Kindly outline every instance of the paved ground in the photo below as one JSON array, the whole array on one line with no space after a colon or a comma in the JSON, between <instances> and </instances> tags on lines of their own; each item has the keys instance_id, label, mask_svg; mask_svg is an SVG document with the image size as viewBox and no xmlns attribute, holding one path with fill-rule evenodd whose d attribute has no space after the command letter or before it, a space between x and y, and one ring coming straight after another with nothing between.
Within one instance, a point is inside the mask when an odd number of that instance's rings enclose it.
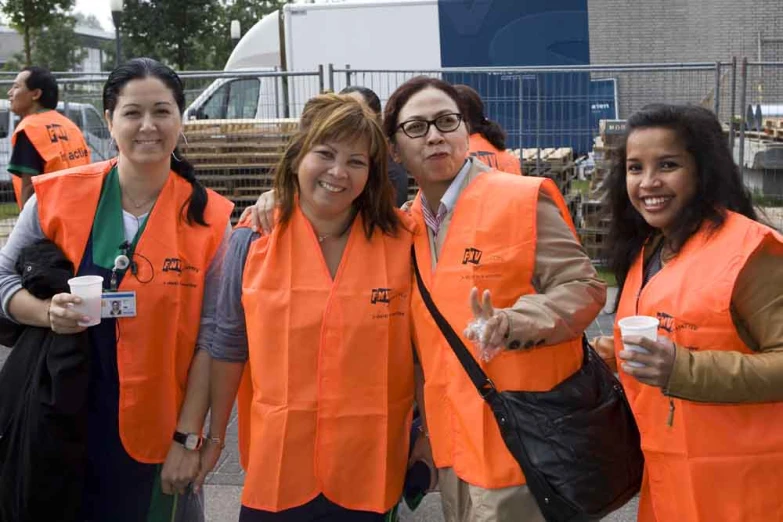
<instances>
[{"instance_id":1,"label":"paved ground","mask_svg":"<svg viewBox=\"0 0 783 522\"><path fill-rule=\"evenodd\" d=\"M208 478L205 488L207 516L208 522L232 522L238 520L239 502L244 475L240 466L238 457L236 415L231 420L227 437L227 446L215 470ZM413 514L406 509L401 512L401 520L405 522L443 522L439 494L434 493L427 496L424 501ZM602 313L588 330L588 338L598 335L611 335L614 316L608 313ZM603 520L606 522L634 522L636 518L636 499ZM9 350L0 346L0 367L4 363ZM614 293L612 292L607 302L614 303Z\"/></svg>"}]
</instances>

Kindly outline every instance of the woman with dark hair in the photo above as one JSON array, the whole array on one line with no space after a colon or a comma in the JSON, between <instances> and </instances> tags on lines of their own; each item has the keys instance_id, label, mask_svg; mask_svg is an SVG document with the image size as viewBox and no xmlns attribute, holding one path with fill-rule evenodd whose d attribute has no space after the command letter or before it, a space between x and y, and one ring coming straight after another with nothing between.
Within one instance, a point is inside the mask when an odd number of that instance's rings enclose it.
<instances>
[{"instance_id":1,"label":"woman with dark hair","mask_svg":"<svg viewBox=\"0 0 783 522\"><path fill-rule=\"evenodd\" d=\"M398 207L402 207L408 199L408 174L402 166L389 157L388 164L388 175L395 190L395 202ZM378 117L380 124L381 116L381 103L376 93L367 87L359 86L349 86L340 91L340 94L351 96L363 103Z\"/></svg>"},{"instance_id":2,"label":"woman with dark hair","mask_svg":"<svg viewBox=\"0 0 783 522\"><path fill-rule=\"evenodd\" d=\"M409 309L412 276L409 257L413 226L402 212L394 209L386 173L387 143L375 115L351 97L326 93L310 100L304 109L299 132L293 137L276 169L274 186L278 209L275 230L263 237L242 226L233 233L225 260L219 303L218 327L212 346L211 433L223 437L239 387L240 447L246 474L240 521L308 521L363 522L391 520L400 497L406 470L414 385ZM205 452L203 475L218 461L219 448L210 445ZM245 368L247 378L239 385Z\"/></svg>"},{"instance_id":3,"label":"woman with dark hair","mask_svg":"<svg viewBox=\"0 0 783 522\"><path fill-rule=\"evenodd\" d=\"M405 82L389 97L384 114L384 128L394 156L418 182L420 190L410 210L419 232L414 238L415 254L424 282L438 308L457 332L477 318L485 322L484 333L465 332L464 340L495 353L494 357L475 357L500 390L550 390L582 366L581 335L604 305L605 288L578 242L564 200L550 179L517 176L491 170L468 154L468 132L464 124L465 104L453 86L441 80L420 76ZM423 388L417 389L417 404L422 411L438 475L445 519L449 522L521 522L544 521L516 460L507 449L491 411L473 385L435 323L414 284L411 310L419 373L423 371Z\"/></svg>"},{"instance_id":4,"label":"woman with dark hair","mask_svg":"<svg viewBox=\"0 0 783 522\"><path fill-rule=\"evenodd\" d=\"M691 522L764 520L783 517L783 497L779 494L783 452L783 316L783 236L760 222L728 147L719 122L712 112L696 106L650 105L630 117L624 145L618 150L608 181L608 204L612 214L609 259L621 289L617 307L617 320L636 315L652 316L659 320L657 341L635 336L621 336L616 326L614 339L601 337L597 344L602 353L616 351L621 378L638 422L646 465L639 510L640 522L679 520Z\"/></svg>"},{"instance_id":5,"label":"woman with dark hair","mask_svg":"<svg viewBox=\"0 0 783 522\"><path fill-rule=\"evenodd\" d=\"M466 85L454 85L465 108L465 119L470 132L469 153L493 169L514 174L521 174L520 161L506 150L506 134L499 124L486 118L484 111L484 104L478 92Z\"/></svg>"},{"instance_id":6,"label":"woman with dark hair","mask_svg":"<svg viewBox=\"0 0 783 522\"><path fill-rule=\"evenodd\" d=\"M91 346L88 403L88 458L86 464L82 520L135 522L171 519L178 503L172 494L183 493L198 474L203 423L208 406L209 355L204 349L211 341L223 249L230 230L231 202L199 185L191 166L179 157L176 146L181 130L185 102L182 82L171 69L151 59L141 58L124 63L110 74L103 91L104 114L119 153L116 159L34 178L34 192L0 256L0 294L4 314L19 323L51 329L60 335L88 331ZM44 238L52 240L73 264L78 276L102 275L105 305L102 319L76 312L83 299L69 293L56 294L51 300L39 300L21 287L13 266L22 248ZM112 300L123 300L125 311L120 318L110 314Z\"/></svg>"}]
</instances>

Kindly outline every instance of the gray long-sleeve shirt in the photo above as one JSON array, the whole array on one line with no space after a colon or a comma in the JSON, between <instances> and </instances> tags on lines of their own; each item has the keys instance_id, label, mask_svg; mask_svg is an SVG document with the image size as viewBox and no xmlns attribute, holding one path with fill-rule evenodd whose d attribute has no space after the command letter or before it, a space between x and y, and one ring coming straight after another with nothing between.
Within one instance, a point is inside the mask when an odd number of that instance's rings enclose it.
<instances>
[{"instance_id":1,"label":"gray long-sleeve shirt","mask_svg":"<svg viewBox=\"0 0 783 522\"><path fill-rule=\"evenodd\" d=\"M2 306L2 316L14 320L8 310L8 304L15 293L22 289L21 278L15 269L16 262L22 249L38 241L46 238L41 228L38 212L36 195L33 195L26 203L6 244L0 251L0 302ZM218 290L223 266L223 261L231 231L231 227L229 222L220 246L211 262L206 274L202 309L199 333L197 341L197 348L202 349L210 346L215 330L215 320Z\"/></svg>"},{"instance_id":2,"label":"gray long-sleeve shirt","mask_svg":"<svg viewBox=\"0 0 783 522\"><path fill-rule=\"evenodd\" d=\"M248 357L248 342L244 311L242 303L242 282L245 263L251 243L260 236L247 228L238 228L232 233L224 259L224 265L217 302L217 324L209 351L213 359L229 362L245 362Z\"/></svg>"}]
</instances>

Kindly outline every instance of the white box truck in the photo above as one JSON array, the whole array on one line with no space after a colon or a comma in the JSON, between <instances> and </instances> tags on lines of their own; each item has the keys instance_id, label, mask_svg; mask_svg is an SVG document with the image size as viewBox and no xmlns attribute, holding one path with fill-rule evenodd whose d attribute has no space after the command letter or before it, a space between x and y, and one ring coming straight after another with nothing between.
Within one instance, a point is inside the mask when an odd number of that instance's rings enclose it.
<instances>
[{"instance_id":1,"label":"white box truck","mask_svg":"<svg viewBox=\"0 0 783 522\"><path fill-rule=\"evenodd\" d=\"M291 76L284 83L275 71L314 72L323 67L325 77L329 63L340 69L349 64L353 69L430 70L441 68L441 55L438 4L437 0L391 0L383 2L353 1L328 4L288 4L257 22L239 41L225 65L226 77L215 80L187 109L185 119L213 119L298 117L305 102L320 91L321 85L318 76ZM383 100L406 78L400 77L398 82L384 82L378 93ZM344 76L335 77L334 88L338 90L346 85ZM281 37L285 43L281 50Z\"/></svg>"}]
</instances>

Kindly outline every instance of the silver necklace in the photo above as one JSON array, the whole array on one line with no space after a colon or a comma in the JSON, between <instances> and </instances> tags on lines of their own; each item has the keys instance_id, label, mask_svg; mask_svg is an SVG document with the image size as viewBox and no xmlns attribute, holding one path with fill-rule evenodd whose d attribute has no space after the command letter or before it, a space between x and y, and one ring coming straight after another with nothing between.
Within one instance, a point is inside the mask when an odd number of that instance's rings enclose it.
<instances>
[{"instance_id":1,"label":"silver necklace","mask_svg":"<svg viewBox=\"0 0 783 522\"><path fill-rule=\"evenodd\" d=\"M123 194L130 204L137 210L147 205L154 200L157 196L153 196L141 202L143 203L138 203L133 199L126 193L123 193Z\"/></svg>"}]
</instances>

